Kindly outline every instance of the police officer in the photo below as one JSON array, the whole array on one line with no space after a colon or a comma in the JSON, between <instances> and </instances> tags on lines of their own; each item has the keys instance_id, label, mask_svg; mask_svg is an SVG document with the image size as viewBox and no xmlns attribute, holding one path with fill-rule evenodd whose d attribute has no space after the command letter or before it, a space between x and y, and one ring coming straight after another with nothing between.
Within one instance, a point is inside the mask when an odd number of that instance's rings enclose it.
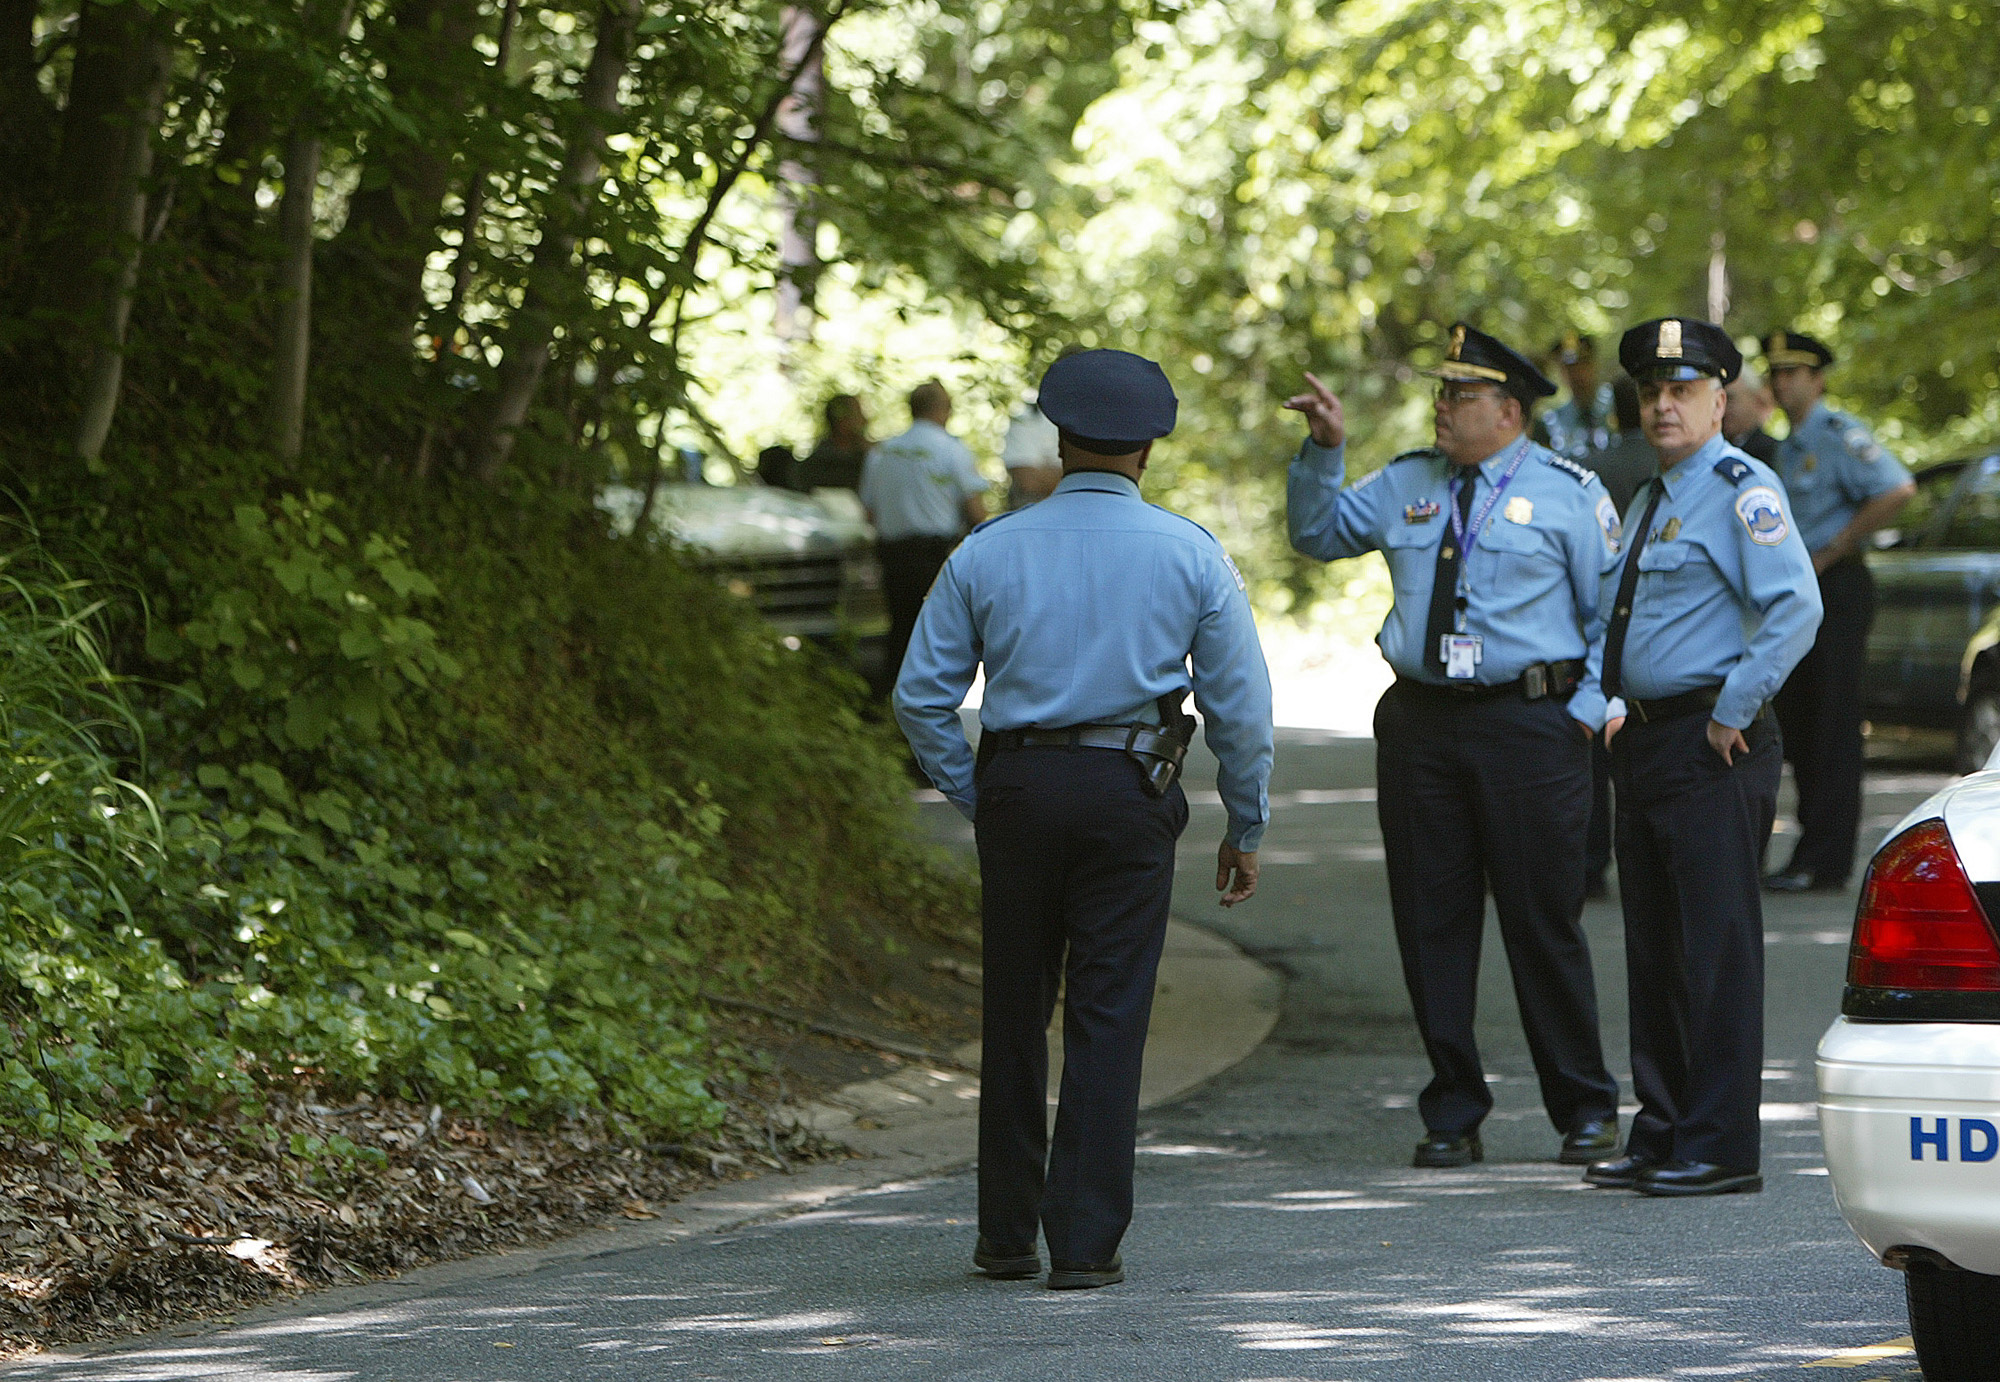
<instances>
[{"instance_id":1,"label":"police officer","mask_svg":"<svg viewBox=\"0 0 2000 1382\"><path fill-rule=\"evenodd\" d=\"M1193 522L1142 502L1138 485L1154 441L1173 430L1177 400L1158 364L1121 351L1095 349L1057 361L1040 384L1040 408L1058 426L1064 477L1044 501L981 525L950 557L925 603L894 694L897 717L930 779L975 824L983 887L984 966L977 1265L991 1276L1022 1279L1038 1273L1037 1223L1049 1243L1051 1289L1097 1287L1123 1280L1119 1243L1131 1217L1139 1074L1187 799L1172 774L1192 728L1181 707L1192 682L1229 819L1216 874L1225 907L1253 895L1273 748L1271 687L1242 581L1217 540ZM1060 981L1064 996L1064 1067L1052 1152L1046 1151L1046 1031ZM968 745L956 713L982 659L987 669L978 757Z\"/></svg>"},{"instance_id":2,"label":"police officer","mask_svg":"<svg viewBox=\"0 0 2000 1382\"><path fill-rule=\"evenodd\" d=\"M1860 821L1863 762L1861 695L1865 642L1874 611L1874 584L1862 556L1871 533L1893 521L1915 487L1911 475L1855 418L1824 405L1825 371L1834 357L1823 343L1794 331L1773 332L1764 345L1773 391L1791 422L1791 432L1778 445L1775 467L1786 487L1802 538L1811 554L1826 614L1811 650L1793 671L1774 702L1797 787L1800 836L1786 868L1765 878L1766 887L1785 892L1843 888L1851 871Z\"/></svg>"},{"instance_id":3,"label":"police officer","mask_svg":"<svg viewBox=\"0 0 2000 1382\"><path fill-rule=\"evenodd\" d=\"M1562 1140L1558 1160L1580 1165L1617 1148L1617 1088L1602 1059L1591 963L1579 920L1584 898L1584 846L1592 799L1589 740L1602 721L1604 702L1584 661L1603 624L1597 609L1602 572L1615 557L1620 527L1613 503L1593 472L1532 442L1524 433L1529 409L1555 389L1528 360L1489 335L1454 324L1435 402L1436 447L1409 453L1345 488L1345 426L1340 402L1318 379L1285 405L1307 415L1310 433L1289 470L1288 519L1293 547L1326 561L1381 550L1390 566L1395 603L1377 641L1398 675L1376 710L1378 808L1404 976L1434 1075L1418 1099L1426 1133L1413 1158L1418 1167L1462 1166L1484 1158L1478 1129L1492 1105L1475 1039L1474 1015L1486 893L1491 890L1545 1107Z\"/></svg>"},{"instance_id":4,"label":"police officer","mask_svg":"<svg viewBox=\"0 0 2000 1382\"><path fill-rule=\"evenodd\" d=\"M1723 439L1724 387L1741 370L1741 355L1723 330L1705 321L1666 317L1633 327L1621 340L1619 360L1640 385L1644 434L1660 453L1660 473L1639 491L1628 514L1625 555L1606 579L1610 617L1600 655L1618 807L1616 851L1626 935L1633 1077L1639 1105L1623 1156L1592 1164L1585 1181L1664 1197L1760 1190L1759 1102L1762 1064L1763 950L1758 871L1775 813L1781 754L1778 730L1766 703L1810 644L1822 610L1809 559L1776 476Z\"/></svg>"},{"instance_id":5,"label":"police officer","mask_svg":"<svg viewBox=\"0 0 2000 1382\"><path fill-rule=\"evenodd\" d=\"M1599 382L1594 338L1570 332L1551 345L1549 355L1558 362L1570 395L1535 421L1531 433L1538 442L1571 459L1581 460L1590 452L1608 447L1617 435L1613 393L1610 386Z\"/></svg>"}]
</instances>

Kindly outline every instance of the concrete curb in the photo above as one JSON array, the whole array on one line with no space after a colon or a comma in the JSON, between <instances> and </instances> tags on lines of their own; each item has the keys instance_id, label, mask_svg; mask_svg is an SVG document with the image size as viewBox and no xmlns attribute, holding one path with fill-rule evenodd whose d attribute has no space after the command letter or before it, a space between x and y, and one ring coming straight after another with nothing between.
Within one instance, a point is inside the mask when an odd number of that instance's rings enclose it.
<instances>
[{"instance_id":1,"label":"concrete curb","mask_svg":"<svg viewBox=\"0 0 2000 1382\"><path fill-rule=\"evenodd\" d=\"M853 1161L807 1167L792 1175L768 1174L695 1194L668 1207L661 1219L587 1230L551 1243L427 1266L388 1280L332 1289L244 1311L237 1318L184 1325L160 1333L53 1352L0 1366L0 1372L26 1376L44 1366L288 1319L329 1316L394 1303L476 1282L523 1275L554 1266L675 1243L809 1211L840 1199L960 1169L976 1157L978 1080L962 1071L912 1064L890 1076L849 1085L801 1112L808 1123L859 1154ZM1169 922L1145 1059L1141 1107L1164 1103L1233 1066L1257 1048L1275 1025L1282 988L1277 975L1213 933L1177 920ZM1051 1091L1060 1079L1060 1020L1051 1034ZM980 1047L973 1041L952 1053L954 1059L976 1067Z\"/></svg>"}]
</instances>

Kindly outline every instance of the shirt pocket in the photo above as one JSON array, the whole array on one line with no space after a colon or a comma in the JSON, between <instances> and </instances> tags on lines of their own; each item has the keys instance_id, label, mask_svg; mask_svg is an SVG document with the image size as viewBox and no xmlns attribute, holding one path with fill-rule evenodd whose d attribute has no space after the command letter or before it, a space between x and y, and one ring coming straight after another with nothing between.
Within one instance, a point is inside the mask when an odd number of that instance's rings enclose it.
<instances>
[{"instance_id":1,"label":"shirt pocket","mask_svg":"<svg viewBox=\"0 0 2000 1382\"><path fill-rule=\"evenodd\" d=\"M1441 512L1427 520L1413 523L1405 521L1400 514L1394 516L1381 539L1381 547L1389 566L1396 595L1401 599L1418 582L1428 582L1435 569L1441 537L1448 533L1449 519Z\"/></svg>"},{"instance_id":2,"label":"shirt pocket","mask_svg":"<svg viewBox=\"0 0 2000 1382\"><path fill-rule=\"evenodd\" d=\"M1538 588L1563 571L1564 563L1545 532L1528 524L1518 524L1496 516L1479 535L1475 552L1475 566L1470 579L1475 586L1487 580L1498 588L1517 590Z\"/></svg>"},{"instance_id":3,"label":"shirt pocket","mask_svg":"<svg viewBox=\"0 0 2000 1382\"><path fill-rule=\"evenodd\" d=\"M1688 541L1656 541L1641 550L1638 562L1641 579L1636 599L1644 601L1657 597L1670 599L1702 583L1707 563L1706 555Z\"/></svg>"}]
</instances>

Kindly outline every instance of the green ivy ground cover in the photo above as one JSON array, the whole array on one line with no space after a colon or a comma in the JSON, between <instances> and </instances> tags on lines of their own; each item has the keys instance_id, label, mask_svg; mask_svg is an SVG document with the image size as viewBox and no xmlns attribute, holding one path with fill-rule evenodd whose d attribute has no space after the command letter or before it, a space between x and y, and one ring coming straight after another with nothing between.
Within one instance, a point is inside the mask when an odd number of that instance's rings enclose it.
<instances>
[{"instance_id":1,"label":"green ivy ground cover","mask_svg":"<svg viewBox=\"0 0 2000 1382\"><path fill-rule=\"evenodd\" d=\"M862 718L860 685L812 651L788 651L766 625L668 553L609 539L589 512L502 520L484 508L427 510L420 544L365 531L326 494L241 503L220 487L192 486L121 524L86 506L7 534L0 570L0 722L12 747L0 770L0 1126L88 1153L117 1131L120 1111L154 1095L194 1111L283 1085L362 1090L535 1119L598 1107L647 1130L698 1131L720 1117L705 1082L723 1058L703 1025L698 992L809 986L824 956L882 915L963 916L967 882L910 838L902 763L888 731Z\"/></svg>"}]
</instances>

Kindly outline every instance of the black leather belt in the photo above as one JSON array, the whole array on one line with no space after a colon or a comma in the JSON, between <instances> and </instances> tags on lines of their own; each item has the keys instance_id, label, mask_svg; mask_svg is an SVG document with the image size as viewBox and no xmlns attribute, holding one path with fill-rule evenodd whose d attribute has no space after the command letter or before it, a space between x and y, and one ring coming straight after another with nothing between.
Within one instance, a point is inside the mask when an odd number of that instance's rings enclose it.
<instances>
[{"instance_id":1,"label":"black leather belt","mask_svg":"<svg viewBox=\"0 0 2000 1382\"><path fill-rule=\"evenodd\" d=\"M1528 666L1520 678L1500 684L1480 684L1468 681L1436 683L1398 677L1397 686L1458 701L1481 701L1513 696L1530 702L1550 698L1565 699L1574 693L1586 668L1582 659L1568 659Z\"/></svg>"},{"instance_id":2,"label":"black leather belt","mask_svg":"<svg viewBox=\"0 0 2000 1382\"><path fill-rule=\"evenodd\" d=\"M1717 684L1663 698L1648 700L1631 697L1626 698L1628 716L1642 723L1672 719L1712 710L1719 702L1721 686ZM1761 720L1770 712L1767 703L1759 707L1754 719Z\"/></svg>"},{"instance_id":3,"label":"black leather belt","mask_svg":"<svg viewBox=\"0 0 2000 1382\"><path fill-rule=\"evenodd\" d=\"M1093 724L1050 729L1033 728L984 732L993 738L995 751L1033 747L1085 747L1160 753L1164 751L1166 741L1179 744L1157 726L1140 723L1128 725Z\"/></svg>"}]
</instances>

